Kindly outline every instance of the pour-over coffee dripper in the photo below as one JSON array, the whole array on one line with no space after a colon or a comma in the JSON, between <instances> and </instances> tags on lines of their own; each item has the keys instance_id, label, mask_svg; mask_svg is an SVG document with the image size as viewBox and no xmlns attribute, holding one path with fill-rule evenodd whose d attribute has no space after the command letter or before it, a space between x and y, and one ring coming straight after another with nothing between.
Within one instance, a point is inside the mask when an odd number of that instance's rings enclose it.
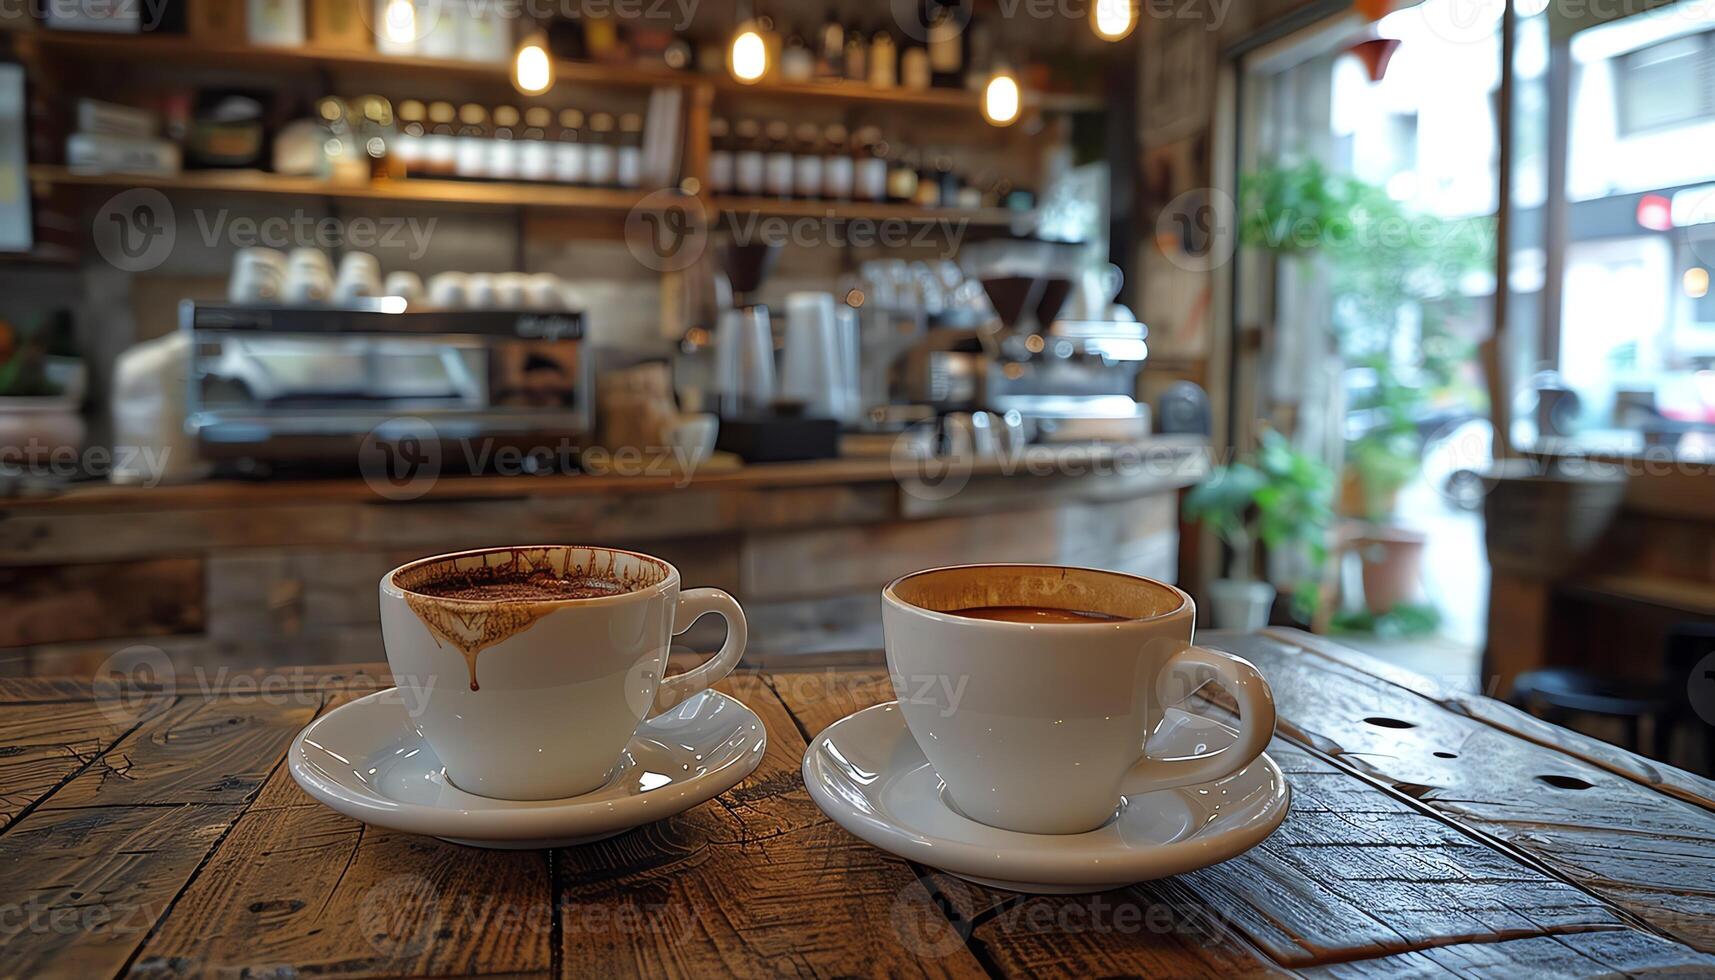
<instances>
[{"instance_id":1,"label":"pour-over coffee dripper","mask_svg":"<svg viewBox=\"0 0 1715 980\"><path fill-rule=\"evenodd\" d=\"M1020 332L1044 331L1053 321L1070 293L1083 247L1076 244L1027 239L995 239L966 246L961 255L961 263L969 275L980 280L1003 329Z\"/></svg>"}]
</instances>

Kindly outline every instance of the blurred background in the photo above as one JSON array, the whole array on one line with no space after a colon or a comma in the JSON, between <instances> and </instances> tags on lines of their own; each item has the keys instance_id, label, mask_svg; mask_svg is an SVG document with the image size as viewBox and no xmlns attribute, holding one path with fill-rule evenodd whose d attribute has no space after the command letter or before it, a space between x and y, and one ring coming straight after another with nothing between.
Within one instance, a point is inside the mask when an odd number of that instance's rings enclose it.
<instances>
[{"instance_id":1,"label":"blurred background","mask_svg":"<svg viewBox=\"0 0 1715 980\"><path fill-rule=\"evenodd\" d=\"M411 556L496 544L583 539L655 552L746 603L758 657L879 646L878 587L927 564L990 560L1067 562L1126 570L1181 583L1210 628L1288 626L1335 637L1458 689L1507 697L1549 718L1705 772L1715 763L1715 298L1715 8L1706 2L1065 0L744 3L725 0L142 0L24 5L0 14L0 493L0 674L98 674L148 659L183 670L377 660L375 580Z\"/></svg>"}]
</instances>

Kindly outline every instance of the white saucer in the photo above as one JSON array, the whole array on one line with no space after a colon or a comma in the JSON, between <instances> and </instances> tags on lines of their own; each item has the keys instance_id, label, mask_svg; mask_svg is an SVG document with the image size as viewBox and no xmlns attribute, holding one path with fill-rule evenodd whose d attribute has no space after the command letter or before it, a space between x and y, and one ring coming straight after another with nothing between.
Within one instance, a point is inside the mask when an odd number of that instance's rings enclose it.
<instances>
[{"instance_id":1,"label":"white saucer","mask_svg":"<svg viewBox=\"0 0 1715 980\"><path fill-rule=\"evenodd\" d=\"M983 885L1029 893L1069 894L1099 891L1205 867L1241 854L1267 837L1286 817L1290 793L1281 769L1265 755L1232 776L1210 783L1138 795L1122 800L1113 820L1092 832L1070 835L1033 835L998 829L966 818L947 805L939 778L912 737L895 702L862 710L826 728L810 745L801 768L811 797L830 818L858 837L886 851ZM1151 755L1171 757L1205 754L1231 743L1236 733L1218 722L1170 708L1149 743Z\"/></svg>"},{"instance_id":2,"label":"white saucer","mask_svg":"<svg viewBox=\"0 0 1715 980\"><path fill-rule=\"evenodd\" d=\"M479 847L506 849L554 848L594 841L676 814L731 788L754 770L764 755L767 735L760 719L741 702L718 692L706 691L639 727L606 785L583 796L549 801L508 801L465 793L447 779L441 761L412 727L398 691L388 689L348 703L311 722L294 740L288 758L291 774L307 793L338 812L370 824Z\"/></svg>"}]
</instances>

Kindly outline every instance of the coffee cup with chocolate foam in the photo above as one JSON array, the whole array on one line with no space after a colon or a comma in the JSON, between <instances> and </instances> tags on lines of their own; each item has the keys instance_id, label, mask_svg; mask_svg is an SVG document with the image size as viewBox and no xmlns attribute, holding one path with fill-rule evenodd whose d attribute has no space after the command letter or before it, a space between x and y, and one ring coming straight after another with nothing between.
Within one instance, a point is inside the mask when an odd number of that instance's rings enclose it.
<instances>
[{"instance_id":1,"label":"coffee cup with chocolate foam","mask_svg":"<svg viewBox=\"0 0 1715 980\"><path fill-rule=\"evenodd\" d=\"M727 676L742 656L748 635L743 610L729 594L713 588L681 589L679 572L663 559L605 547L551 545L492 548L419 559L388 572L380 581L380 608L387 661L416 727L444 765L450 781L465 792L501 799L542 800L574 797L603 786L642 720L668 711ZM715 657L688 672L665 678L671 638L708 612L725 618L728 638Z\"/></svg>"}]
</instances>

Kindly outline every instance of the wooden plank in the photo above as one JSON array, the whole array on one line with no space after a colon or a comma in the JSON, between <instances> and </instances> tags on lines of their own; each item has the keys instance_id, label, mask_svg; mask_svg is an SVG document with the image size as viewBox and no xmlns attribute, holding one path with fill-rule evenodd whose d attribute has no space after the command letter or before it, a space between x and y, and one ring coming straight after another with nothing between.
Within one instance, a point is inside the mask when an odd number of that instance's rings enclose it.
<instances>
[{"instance_id":1,"label":"wooden plank","mask_svg":"<svg viewBox=\"0 0 1715 980\"><path fill-rule=\"evenodd\" d=\"M922 957L898 939L889 917L899 894L916 883L909 869L845 834L813 806L798 774L805 743L784 708L758 677L737 675L721 685L761 714L769 733L769 752L757 772L716 802L604 842L555 854L564 974L574 977L632 975L796 975L983 976L980 966L963 949L942 957Z\"/></svg>"},{"instance_id":2,"label":"wooden plank","mask_svg":"<svg viewBox=\"0 0 1715 980\"><path fill-rule=\"evenodd\" d=\"M120 707L90 702L11 705L0 711L0 832L4 832L22 814L79 773L99 763L105 751L140 722L169 709L175 699L167 695Z\"/></svg>"},{"instance_id":3,"label":"wooden plank","mask_svg":"<svg viewBox=\"0 0 1715 980\"><path fill-rule=\"evenodd\" d=\"M161 717L141 727L109 748L96 766L88 768L45 801L43 809L141 804L245 803L255 794L284 756L291 740L316 714L324 698L319 691L307 691L184 699Z\"/></svg>"},{"instance_id":4,"label":"wooden plank","mask_svg":"<svg viewBox=\"0 0 1715 980\"><path fill-rule=\"evenodd\" d=\"M1450 710L1555 751L1569 754L1647 787L1715 810L1715 780L1642 756L1575 731L1552 724L1498 699L1466 691L1457 684L1436 682L1431 678L1393 665L1324 638L1294 630L1268 630L1277 638L1432 700Z\"/></svg>"},{"instance_id":5,"label":"wooden plank","mask_svg":"<svg viewBox=\"0 0 1715 980\"><path fill-rule=\"evenodd\" d=\"M241 805L188 805L157 807L97 807L32 813L0 837L0 891L23 919L0 946L0 977L105 977L118 975L156 922L168 911L176 894L243 810Z\"/></svg>"},{"instance_id":6,"label":"wooden plank","mask_svg":"<svg viewBox=\"0 0 1715 980\"><path fill-rule=\"evenodd\" d=\"M1253 660L1269 679L1280 709L1280 731L1392 786L1459 824L1499 840L1663 933L1706 953L1715 949L1715 883L1715 811L1643 785L1583 759L1524 739L1443 707L1433 699L1283 640L1280 631L1264 635L1228 635L1204 639Z\"/></svg>"},{"instance_id":7,"label":"wooden plank","mask_svg":"<svg viewBox=\"0 0 1715 980\"><path fill-rule=\"evenodd\" d=\"M195 559L158 559L149 561L92 565L53 565L33 567L0 567L0 592L7 596L7 616L0 620L0 647L130 636L147 636L201 631L203 624L203 563Z\"/></svg>"},{"instance_id":8,"label":"wooden plank","mask_svg":"<svg viewBox=\"0 0 1715 980\"><path fill-rule=\"evenodd\" d=\"M1279 966L1299 967L1527 936L1629 928L1625 920L1587 893L1524 863L1290 742L1278 738L1269 751L1287 772L1295 798L1283 828L1256 849L1227 863L1173 878L1079 899L1032 898L1025 905L1038 907L1017 917L1018 897L965 883L946 875L933 875L939 901L956 909L955 922L976 923L969 936L1002 973L1079 976L1095 973L1246 972L1249 949L1260 949ZM841 674L803 673L769 678L807 732L813 733L855 709L892 698L891 686L880 671ZM1679 964L1715 965L1679 946ZM1070 924L1109 921L1111 928L1077 929Z\"/></svg>"},{"instance_id":9,"label":"wooden plank","mask_svg":"<svg viewBox=\"0 0 1715 980\"><path fill-rule=\"evenodd\" d=\"M142 975L313 975L364 977L547 972L549 965L552 915L546 857L535 851L477 851L438 840L370 828L319 805L301 793L282 766L173 908L172 912L136 958L135 968Z\"/></svg>"}]
</instances>

